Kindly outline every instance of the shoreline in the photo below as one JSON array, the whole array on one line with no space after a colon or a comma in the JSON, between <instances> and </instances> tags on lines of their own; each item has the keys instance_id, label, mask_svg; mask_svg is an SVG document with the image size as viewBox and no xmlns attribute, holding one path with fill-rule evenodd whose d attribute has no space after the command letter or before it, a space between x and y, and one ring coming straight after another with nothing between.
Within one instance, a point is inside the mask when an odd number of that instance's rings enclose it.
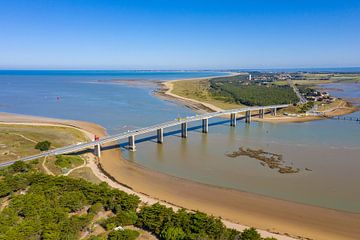
<instances>
[{"instance_id":1,"label":"shoreline","mask_svg":"<svg viewBox=\"0 0 360 240\"><path fill-rule=\"evenodd\" d=\"M154 95L162 99L170 101L174 101L187 107L199 113L215 112L220 111L225 110L210 103L203 102L198 100L177 95L172 92L174 87L173 83L178 81L197 80L212 79L210 78L202 78L200 79L195 78L191 79L180 79L164 81L159 83L159 88L155 91ZM355 112L359 110L357 107L353 107L349 102L344 100L346 104L346 106L339 107L330 111L326 113L326 116L305 116L299 117L279 116L275 116L275 117L267 115L267 117L262 119L254 117L251 119L254 121L274 123L280 123L303 122L326 119L326 118L331 117L345 115ZM233 74L233 76L238 74Z\"/></svg>"},{"instance_id":2,"label":"shoreline","mask_svg":"<svg viewBox=\"0 0 360 240\"><path fill-rule=\"evenodd\" d=\"M99 169L94 162L91 168L96 176L110 185L126 192L140 196L143 202L152 203L159 202L177 209L181 206L190 210L199 210L215 216L221 216L227 226L242 230L248 226L252 226L258 229L265 229L259 231L264 237L273 236L279 239L293 239L284 235L270 234L274 232L289 235L296 238L305 239L328 239L332 238L341 239L354 239L360 235L360 214L352 213L306 205L250 193L207 185L150 170L140 165L128 161L122 158L119 148L114 149L103 151L99 163L104 172ZM37 117L22 115L0 114L0 120L4 121L3 115L10 122L17 122L57 124L63 124L96 134L100 137L106 135L105 129L98 125L85 122Z\"/></svg>"},{"instance_id":3,"label":"shoreline","mask_svg":"<svg viewBox=\"0 0 360 240\"><path fill-rule=\"evenodd\" d=\"M172 208L176 211L184 207L170 202L170 201L154 197L144 191L134 189L133 187L122 182L105 170L102 164L104 162L111 163L116 159L123 163L132 167L132 173L141 173L142 171L150 173L153 172L137 164L128 163L122 156L119 148L103 151L100 159L94 156L91 161L87 164L85 166L90 168L95 176L101 181L107 182L111 187L116 188L129 194L137 195L144 204L153 204L158 202ZM83 121L58 119L53 118L25 115L0 112L0 124L46 126L66 127L78 130L90 139L93 139L95 135L102 137L107 135L105 128L97 124ZM290 240L295 238L260 229L257 229L260 234L264 237L275 237L279 240ZM240 231L250 227L242 224L227 220L222 218L223 223L228 227L236 229ZM152 173L156 175L164 175L165 178L172 178L172 176L156 172ZM195 211L193 208L185 208L191 211ZM104 146L111 146L111 143ZM187 181L189 180L181 179L183 181Z\"/></svg>"}]
</instances>

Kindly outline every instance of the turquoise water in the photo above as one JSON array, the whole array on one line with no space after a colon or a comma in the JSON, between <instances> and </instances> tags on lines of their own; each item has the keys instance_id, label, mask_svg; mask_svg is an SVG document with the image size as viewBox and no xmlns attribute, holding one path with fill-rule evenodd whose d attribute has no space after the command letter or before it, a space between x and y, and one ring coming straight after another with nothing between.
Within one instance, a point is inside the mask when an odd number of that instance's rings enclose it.
<instances>
[{"instance_id":1,"label":"turquoise water","mask_svg":"<svg viewBox=\"0 0 360 240\"><path fill-rule=\"evenodd\" d=\"M360 182L360 122L327 120L299 123L274 124L253 122L250 126L240 121L236 128L231 128L224 119L212 119L209 134L202 134L198 128L190 131L188 140L180 138L178 133L166 137L163 145L150 141L139 142L135 153L124 152L128 159L155 170L204 183L257 193L298 202L354 212L360 212L360 188L356 187ZM118 79L132 80L158 80L225 75L225 73L209 72L157 72L135 71L0 71L0 111L90 121L103 125L111 134L137 127L145 126L173 119L177 117L195 114L190 109L172 102L160 100L152 95L154 87L148 86L133 87L125 84L110 84L106 81ZM286 163L301 170L298 174L282 174L261 165L255 160L247 157L229 158L224 155L241 147L260 148L273 153L282 154ZM336 89L331 93L337 96L351 99L360 97L360 84L337 84L325 86ZM350 115L360 118L359 111Z\"/></svg>"}]
</instances>

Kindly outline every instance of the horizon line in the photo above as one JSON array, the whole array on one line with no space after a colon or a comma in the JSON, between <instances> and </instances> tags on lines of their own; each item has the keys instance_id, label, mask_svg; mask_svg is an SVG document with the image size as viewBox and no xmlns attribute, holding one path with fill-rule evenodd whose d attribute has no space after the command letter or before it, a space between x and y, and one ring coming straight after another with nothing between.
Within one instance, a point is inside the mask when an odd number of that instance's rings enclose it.
<instances>
[{"instance_id":1,"label":"horizon line","mask_svg":"<svg viewBox=\"0 0 360 240\"><path fill-rule=\"evenodd\" d=\"M75 69L69 68L0 68L0 71L190 71L194 72L199 71L230 71L253 70L285 70L290 69L288 70L295 69L353 69L360 68L360 66L347 66L345 67L263 67L255 68L257 67L241 68L204 68L194 69L188 68L180 69L182 68L176 69L170 69L162 68L164 69L138 68L126 68L120 69L112 68L114 69L106 68L103 69L99 68L73 68Z\"/></svg>"}]
</instances>

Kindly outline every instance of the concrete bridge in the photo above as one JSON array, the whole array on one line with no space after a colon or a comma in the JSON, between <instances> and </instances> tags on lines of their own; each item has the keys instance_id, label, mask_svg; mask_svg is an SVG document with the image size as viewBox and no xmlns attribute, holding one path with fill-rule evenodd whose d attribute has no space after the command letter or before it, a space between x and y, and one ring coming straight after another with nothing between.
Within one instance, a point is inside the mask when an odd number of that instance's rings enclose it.
<instances>
[{"instance_id":1,"label":"concrete bridge","mask_svg":"<svg viewBox=\"0 0 360 240\"><path fill-rule=\"evenodd\" d=\"M106 136L97 140L80 144L67 146L51 150L35 155L0 164L0 167L10 165L19 160L28 161L47 156L52 156L77 152L85 149L94 148L96 156L101 157L101 145L108 143L126 139L128 140L128 147L130 151L136 151L135 141L135 137L141 135L153 132L156 132L157 136L157 141L160 145L164 140L164 129L176 126L181 126L181 137L185 138L187 137L188 123L198 121L202 122L202 133L208 133L209 129L208 120L212 118L228 115L230 115L230 126L236 126L237 120L237 115L241 113L245 113L245 122L250 123L254 112L260 118L264 118L266 111L269 111L272 115L276 115L277 109L288 107L288 103L283 105L260 106L252 107L248 107L221 111L192 116L184 118L180 118L170 121L162 123L117 134L116 135Z\"/></svg>"}]
</instances>

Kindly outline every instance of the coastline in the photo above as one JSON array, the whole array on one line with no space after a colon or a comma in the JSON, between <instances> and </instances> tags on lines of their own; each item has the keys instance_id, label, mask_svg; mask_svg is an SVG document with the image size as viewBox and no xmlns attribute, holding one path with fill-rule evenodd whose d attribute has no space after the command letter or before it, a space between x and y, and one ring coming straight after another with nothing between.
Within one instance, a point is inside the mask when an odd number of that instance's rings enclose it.
<instances>
[{"instance_id":1,"label":"coastline","mask_svg":"<svg viewBox=\"0 0 360 240\"><path fill-rule=\"evenodd\" d=\"M146 187L141 184L144 174L145 176L145 181L151 181L153 177L157 178L161 177L163 182L167 182L167 180L174 177L162 173L154 172L136 164L130 163L122 157L121 152L119 148L110 148L109 150L103 151L100 159L92 157L92 161L85 165L91 169L93 173L98 179L107 183L112 187L123 191L129 194L137 195L143 203L149 204L160 203L176 210L183 208L190 210L199 210L194 208L187 208L182 205L177 205L168 200L163 200L162 198L158 198L146 192ZM87 136L89 140L94 138L95 135L102 137L107 135L106 129L97 124L83 121L59 119L27 115L0 112L0 124L46 126L52 126L67 127L79 130ZM109 169L119 170L119 169L114 169L112 165L115 161L113 160L117 160L126 167L120 168L120 174L122 177L129 173L129 177L124 181L110 173ZM260 234L264 237L275 237L279 240L290 240L295 238L260 229L257 229ZM225 226L241 231L249 227L235 222L224 219L222 219ZM139 190L134 189L131 184L135 181L141 185ZM110 147L114 144L110 143L102 147ZM188 180L181 179L181 181L186 181ZM149 177L145 175L151 175Z\"/></svg>"},{"instance_id":2,"label":"coastline","mask_svg":"<svg viewBox=\"0 0 360 240\"><path fill-rule=\"evenodd\" d=\"M204 102L194 99L184 97L173 93L174 82L180 81L193 80L198 80L211 79L209 78L204 78L198 79L195 78L191 79L181 79L165 81L160 83L160 87L155 93L155 95L162 99L170 101L174 101L187 107L199 113L223 111L223 109L214 105L210 103ZM352 106L349 102L345 101L346 102L346 106L339 107L327 112L325 116L304 116L300 117L278 116L271 116L267 115L266 118L261 119L259 118L253 117L253 121L276 123L304 122L325 119L331 117L344 115L352 113L358 111L358 108Z\"/></svg>"},{"instance_id":3,"label":"coastline","mask_svg":"<svg viewBox=\"0 0 360 240\"><path fill-rule=\"evenodd\" d=\"M180 206L192 210L198 210L226 219L225 224L229 227L233 227L241 230L249 226L264 230L260 231L264 237L273 236L279 239L292 239L283 235L274 235L269 232L277 232L299 238L320 239L354 239L360 235L360 214L356 214L295 203L254 194L202 184L150 170L137 164L128 161L122 158L119 148L103 151L99 162L106 175L94 164L90 166L96 176L110 185L126 192L138 195L143 202L154 203L158 201L176 209ZM0 121L34 124L58 124L77 128L92 133L87 136L95 134L101 137L107 134L105 129L98 125L85 122L8 114L0 114ZM117 181L112 181L107 175L109 175Z\"/></svg>"}]
</instances>

